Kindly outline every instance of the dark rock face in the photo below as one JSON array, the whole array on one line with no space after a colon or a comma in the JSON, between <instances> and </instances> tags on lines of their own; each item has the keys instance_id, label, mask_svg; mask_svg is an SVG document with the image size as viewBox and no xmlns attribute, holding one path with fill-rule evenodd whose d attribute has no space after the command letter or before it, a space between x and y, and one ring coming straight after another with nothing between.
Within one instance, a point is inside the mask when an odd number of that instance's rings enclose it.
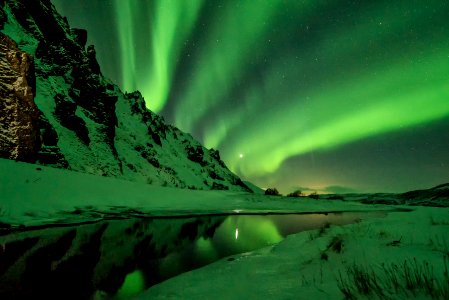
<instances>
[{"instance_id":1,"label":"dark rock face","mask_svg":"<svg viewBox=\"0 0 449 300\"><path fill-rule=\"evenodd\" d=\"M56 106L55 115L59 120L62 126L74 131L79 139L86 145L90 144L89 132L85 122L83 119L75 115L77 105L73 102L66 98L61 94L56 94L54 98Z\"/></svg>"},{"instance_id":2,"label":"dark rock face","mask_svg":"<svg viewBox=\"0 0 449 300\"><path fill-rule=\"evenodd\" d=\"M194 147L190 145L187 145L186 148L187 155L188 159L201 165L204 166L206 163L203 158L204 156L204 152L202 148L203 147L197 146L199 147Z\"/></svg>"},{"instance_id":3,"label":"dark rock face","mask_svg":"<svg viewBox=\"0 0 449 300\"><path fill-rule=\"evenodd\" d=\"M58 134L54 128L45 117L42 113L39 114L38 127L40 131L41 148L37 156L37 162L44 165L52 165L56 167L65 168L69 167L68 163L57 145L59 140Z\"/></svg>"},{"instance_id":4,"label":"dark rock face","mask_svg":"<svg viewBox=\"0 0 449 300\"><path fill-rule=\"evenodd\" d=\"M66 35L64 28L61 28L60 23L54 18L49 18L49 13L51 10L52 5L50 0L39 0L41 1L32 0L10 1L6 0L5 2L9 4L14 15L19 22L26 30L35 35L38 35L37 29L32 27L33 23L29 22L29 16L31 15L33 20L38 29L49 43L59 42L65 39Z\"/></svg>"},{"instance_id":5,"label":"dark rock face","mask_svg":"<svg viewBox=\"0 0 449 300\"><path fill-rule=\"evenodd\" d=\"M101 74L100 67L97 61L96 56L96 51L93 45L89 45L87 49L87 63L90 70L95 74Z\"/></svg>"},{"instance_id":6,"label":"dark rock face","mask_svg":"<svg viewBox=\"0 0 449 300\"><path fill-rule=\"evenodd\" d=\"M219 164L220 166L225 167L225 164L221 159L219 151L214 149L210 149L210 154L212 158L216 160Z\"/></svg>"},{"instance_id":7,"label":"dark rock face","mask_svg":"<svg viewBox=\"0 0 449 300\"><path fill-rule=\"evenodd\" d=\"M114 131L117 122L115 114L115 105L117 101L117 96L108 95L106 88L100 83L101 79L99 75L94 73L92 69L89 66L90 62L88 60L79 65L74 67L72 72L73 82L70 92L70 95L77 104L91 113L90 116L95 122L112 127L110 131ZM112 132L111 137L113 138L114 134Z\"/></svg>"},{"instance_id":8,"label":"dark rock face","mask_svg":"<svg viewBox=\"0 0 449 300\"><path fill-rule=\"evenodd\" d=\"M2 79L0 85L0 157L31 162L35 162L37 152L40 146L39 138L38 119L38 110L34 102L35 83L33 58L27 54L18 49L17 44L5 35L0 33L0 76Z\"/></svg>"},{"instance_id":9,"label":"dark rock face","mask_svg":"<svg viewBox=\"0 0 449 300\"><path fill-rule=\"evenodd\" d=\"M87 44L87 30L70 28L66 18L59 15L49 0L0 0L0 30L14 38L21 48L34 55L36 84L32 76L32 63L22 77L26 79L32 93L15 101L13 105L0 102L1 130L2 148L9 149L0 155L8 158L32 161L42 164L105 176L111 176L129 180L179 188L247 190L235 174L229 171L219 155L218 151L206 149L189 135L166 123L163 118L147 109L145 101L139 92L122 93L119 88L104 77L97 61L95 47ZM23 148L29 152L18 155L11 155L14 144L12 138L5 139L3 131L14 137L28 137ZM12 116L17 116L21 123L33 125L20 127L31 131L24 133L11 130ZM2 92L13 91L9 77L1 78ZM21 104L17 101L32 102L34 94L36 103L34 107ZM14 107L20 108L20 115L5 111ZM2 26L8 22L11 26Z\"/></svg>"},{"instance_id":10,"label":"dark rock face","mask_svg":"<svg viewBox=\"0 0 449 300\"><path fill-rule=\"evenodd\" d=\"M215 182L213 182L212 186L212 190L229 190L229 187L219 183Z\"/></svg>"},{"instance_id":11,"label":"dark rock face","mask_svg":"<svg viewBox=\"0 0 449 300\"><path fill-rule=\"evenodd\" d=\"M107 132L113 139L116 123L115 110L116 96L108 95L107 88L102 81L100 67L97 61L94 46L88 46L86 52L84 48L87 41L87 31L80 29L70 29L66 19L58 16L49 0L26 0L20 1L6 0L19 24L31 35L38 40L38 46L36 50L36 56L46 67L38 69L38 75L46 78L50 76L66 76L67 72L71 74L70 78L66 78L68 82L72 82L71 92L72 98L77 104L90 112L93 120L97 122L108 126Z\"/></svg>"},{"instance_id":12,"label":"dark rock face","mask_svg":"<svg viewBox=\"0 0 449 300\"><path fill-rule=\"evenodd\" d=\"M54 114L62 126L74 131L79 139L86 145L90 144L89 131L83 120L75 115L77 107L82 107L93 121L102 125L102 133L111 149L111 152L116 153L114 145L115 129L117 122L115 111L115 105L117 101L117 96L109 94L101 74L100 66L97 61L94 47L90 46L84 50L87 39L87 31L80 29L70 29L66 19L58 16L49 0L27 0L23 1L8 0L4 1L10 8L15 18L25 31L39 41L35 54L40 63L40 67L36 71L38 77L47 78L51 76L61 76L65 78L66 82L71 84L69 91L71 98L63 100L64 95L54 96L56 107Z\"/></svg>"},{"instance_id":13,"label":"dark rock face","mask_svg":"<svg viewBox=\"0 0 449 300\"><path fill-rule=\"evenodd\" d=\"M72 35L73 36L76 43L83 48L86 46L87 40L87 30L75 28L74 28L70 30Z\"/></svg>"}]
</instances>

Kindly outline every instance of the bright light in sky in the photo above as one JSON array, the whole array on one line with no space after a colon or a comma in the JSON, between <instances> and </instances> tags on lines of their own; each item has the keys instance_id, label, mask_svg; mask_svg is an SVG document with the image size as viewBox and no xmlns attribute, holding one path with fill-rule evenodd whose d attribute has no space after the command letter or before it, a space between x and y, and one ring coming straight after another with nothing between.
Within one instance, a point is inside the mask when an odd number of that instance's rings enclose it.
<instances>
[{"instance_id":1,"label":"bright light in sky","mask_svg":"<svg viewBox=\"0 0 449 300\"><path fill-rule=\"evenodd\" d=\"M243 154L240 154L239 157L242 158L243 158Z\"/></svg>"}]
</instances>

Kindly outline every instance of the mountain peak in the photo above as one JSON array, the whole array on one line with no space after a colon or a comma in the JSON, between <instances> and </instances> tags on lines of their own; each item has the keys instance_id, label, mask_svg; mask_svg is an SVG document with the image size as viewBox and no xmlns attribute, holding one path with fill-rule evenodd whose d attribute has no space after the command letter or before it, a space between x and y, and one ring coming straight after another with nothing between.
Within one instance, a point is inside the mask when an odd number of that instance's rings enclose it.
<instances>
[{"instance_id":1,"label":"mountain peak","mask_svg":"<svg viewBox=\"0 0 449 300\"><path fill-rule=\"evenodd\" d=\"M49 0L1 0L0 5L0 27L2 32L17 44L20 51L34 57L34 62L29 64L30 68L35 67L36 84L33 102L38 112L33 117L33 127L39 137L33 146L36 150L35 156L31 159L38 163L104 176L110 176L140 182L145 182L157 185L196 189L225 189L245 191L251 191L238 177L229 170L220 158L218 151L206 149L189 135L172 126L165 123L164 119L146 108L144 100L140 92L124 93L114 84L102 75L96 56L95 48L91 45L86 47L87 35L86 30L70 28L66 18L60 16ZM5 116L9 114L3 107L0 111L0 116ZM2 157L10 158L2 147Z\"/></svg>"}]
</instances>

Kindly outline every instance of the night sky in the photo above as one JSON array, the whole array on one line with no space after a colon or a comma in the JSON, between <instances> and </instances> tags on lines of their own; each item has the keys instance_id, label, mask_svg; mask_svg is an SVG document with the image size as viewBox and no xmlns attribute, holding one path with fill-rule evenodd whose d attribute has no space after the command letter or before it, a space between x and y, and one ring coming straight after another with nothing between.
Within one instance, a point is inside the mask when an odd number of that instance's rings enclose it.
<instances>
[{"instance_id":1,"label":"night sky","mask_svg":"<svg viewBox=\"0 0 449 300\"><path fill-rule=\"evenodd\" d=\"M140 90L147 101L147 106L184 131L189 132L208 147L219 149L223 159L235 173L263 187L276 187L285 193L296 189L324 192L376 191L395 192L429 187L449 181L449 1L415 0L376 1L226 0L53 0L61 13L67 16L72 26L89 30L89 43L95 44L102 71L125 91Z\"/></svg>"}]
</instances>

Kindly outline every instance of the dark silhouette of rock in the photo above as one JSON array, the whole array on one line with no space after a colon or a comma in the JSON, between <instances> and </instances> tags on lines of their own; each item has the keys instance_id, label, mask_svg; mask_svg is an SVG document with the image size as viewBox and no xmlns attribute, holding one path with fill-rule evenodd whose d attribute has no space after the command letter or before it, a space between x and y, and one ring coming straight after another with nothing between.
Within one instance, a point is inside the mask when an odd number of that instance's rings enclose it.
<instances>
[{"instance_id":1,"label":"dark silhouette of rock","mask_svg":"<svg viewBox=\"0 0 449 300\"><path fill-rule=\"evenodd\" d=\"M56 106L55 113L56 116L62 125L67 128L74 131L79 139L86 145L90 144L89 132L85 122L83 119L75 115L77 107L75 103L65 97L61 94L56 94L54 98Z\"/></svg>"},{"instance_id":2,"label":"dark silhouette of rock","mask_svg":"<svg viewBox=\"0 0 449 300\"><path fill-rule=\"evenodd\" d=\"M40 132L41 148L37 155L37 162L44 165L51 165L57 167L64 168L68 168L69 165L64 156L57 145L59 140L58 134L54 128L41 112L39 115L38 126Z\"/></svg>"},{"instance_id":3,"label":"dark silhouette of rock","mask_svg":"<svg viewBox=\"0 0 449 300\"><path fill-rule=\"evenodd\" d=\"M101 74L100 67L97 61L96 56L96 51L94 45L89 45L87 49L87 61L90 71L94 73L95 74Z\"/></svg>"},{"instance_id":4,"label":"dark silhouette of rock","mask_svg":"<svg viewBox=\"0 0 449 300\"><path fill-rule=\"evenodd\" d=\"M229 187L222 184L221 183L213 182L212 187L211 189L214 190L229 190Z\"/></svg>"},{"instance_id":5,"label":"dark silhouette of rock","mask_svg":"<svg viewBox=\"0 0 449 300\"><path fill-rule=\"evenodd\" d=\"M72 30L71 28L71 33L76 43L83 48L85 47L87 43L87 39L88 35L87 34L87 30L83 29L73 28Z\"/></svg>"},{"instance_id":6,"label":"dark silhouette of rock","mask_svg":"<svg viewBox=\"0 0 449 300\"><path fill-rule=\"evenodd\" d=\"M267 188L264 193L265 195L274 196L278 196L280 195L277 189L275 188Z\"/></svg>"},{"instance_id":7,"label":"dark silhouette of rock","mask_svg":"<svg viewBox=\"0 0 449 300\"><path fill-rule=\"evenodd\" d=\"M201 165L203 166L207 163L204 160L204 152L201 146L194 147L190 145L187 145L186 148L187 155L188 159Z\"/></svg>"}]
</instances>

